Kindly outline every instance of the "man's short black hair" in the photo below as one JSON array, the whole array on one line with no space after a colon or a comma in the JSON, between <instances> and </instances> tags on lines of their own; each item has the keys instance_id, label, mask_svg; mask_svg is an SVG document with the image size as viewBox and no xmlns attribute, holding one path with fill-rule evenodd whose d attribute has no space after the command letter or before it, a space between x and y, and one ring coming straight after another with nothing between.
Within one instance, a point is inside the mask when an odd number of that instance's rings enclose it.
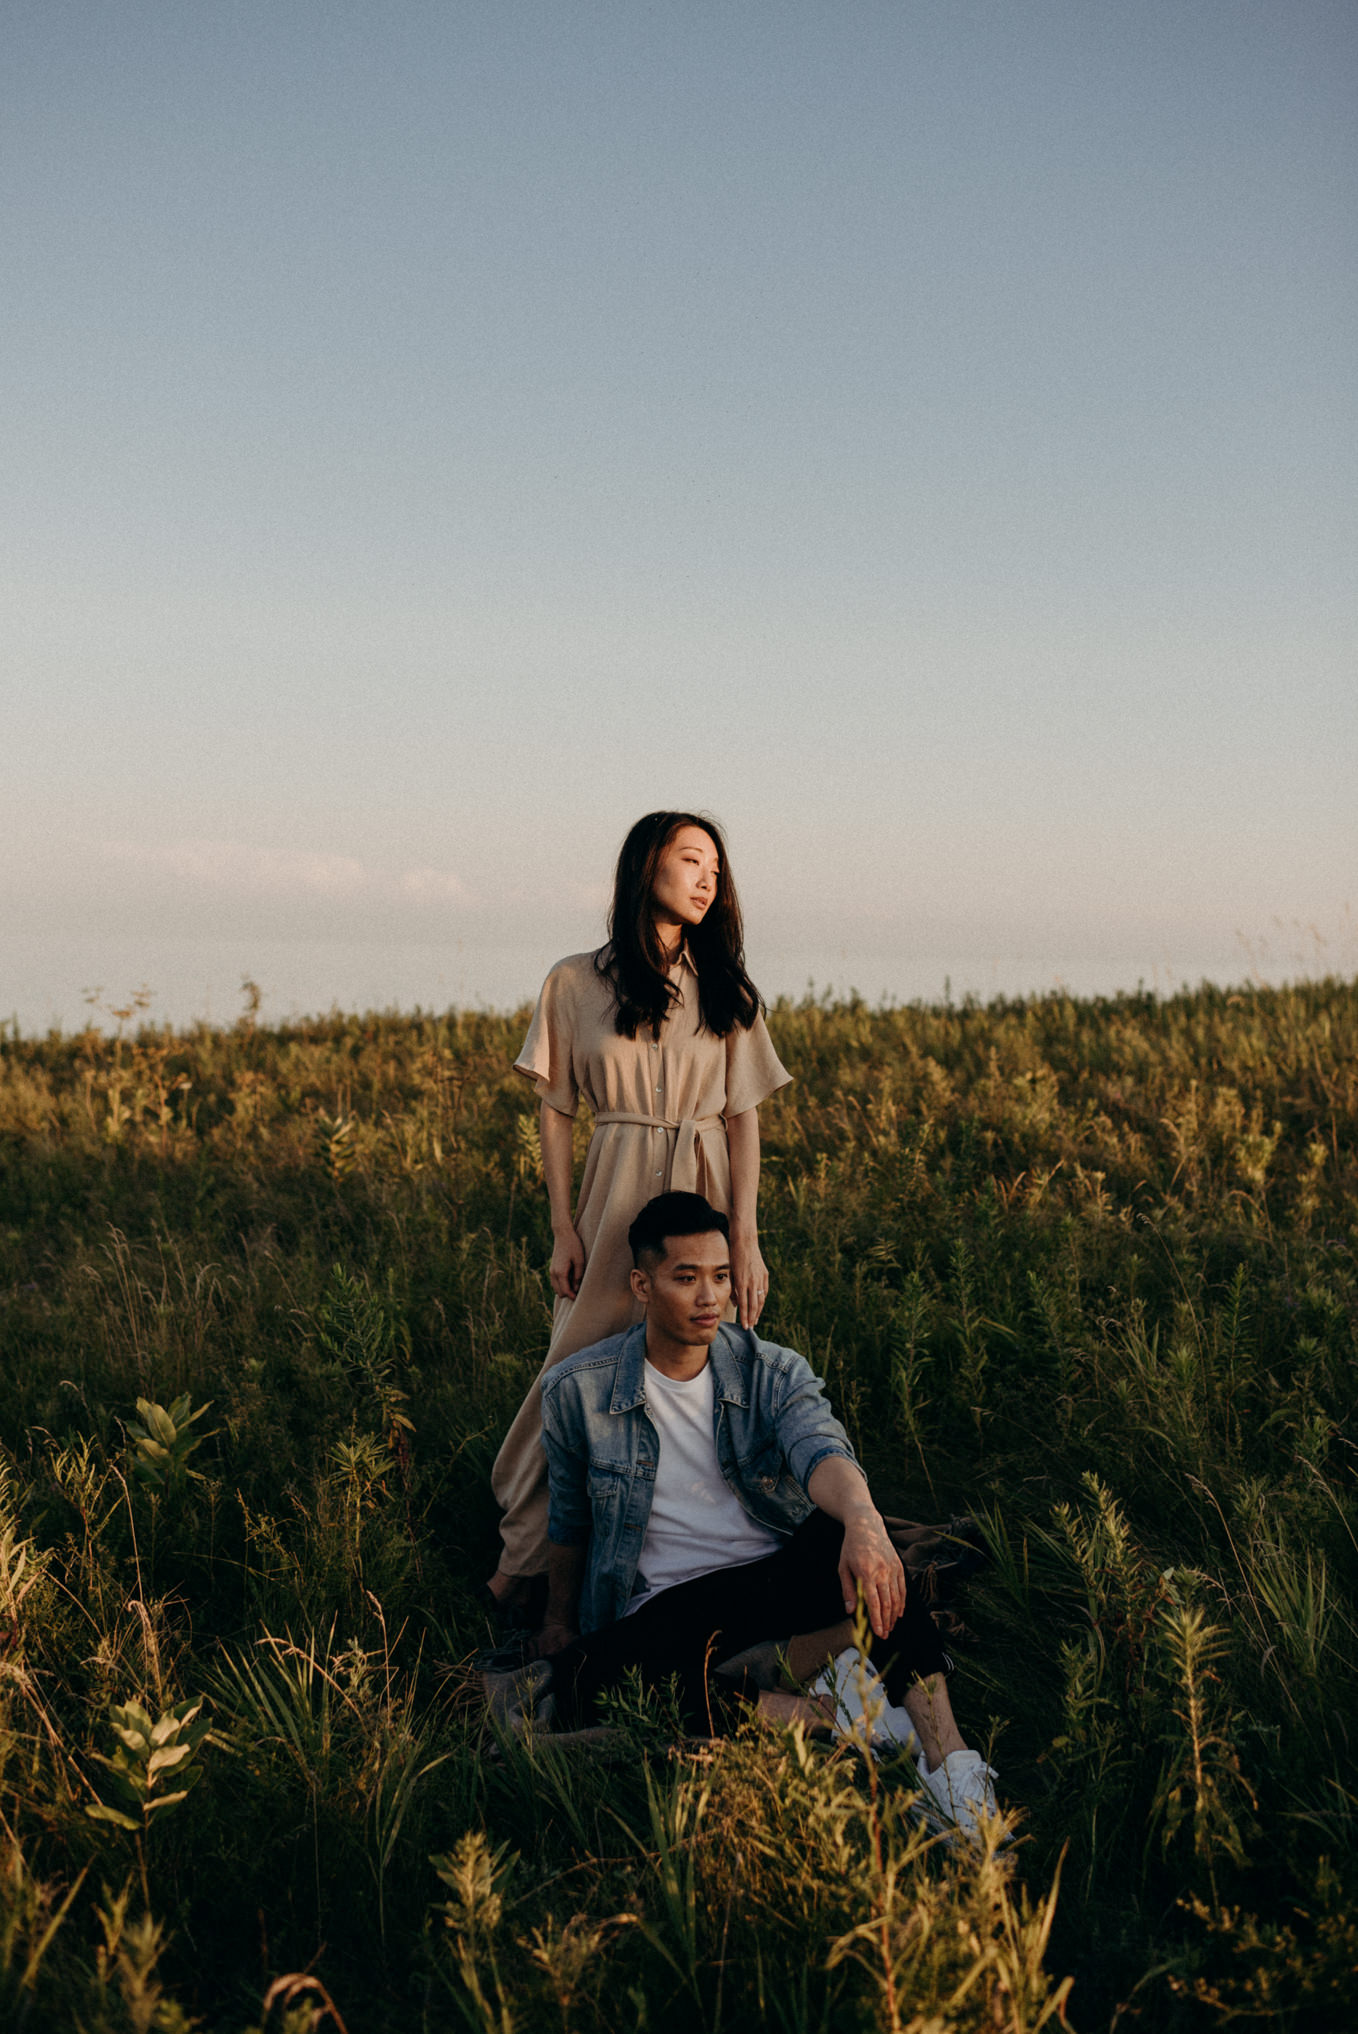
<instances>
[{"instance_id":1,"label":"man's short black hair","mask_svg":"<svg viewBox=\"0 0 1358 2034\"><path fill-rule=\"evenodd\" d=\"M664 1258L668 1240L716 1232L729 1242L729 1223L727 1217L698 1193L671 1191L656 1196L645 1205L629 1227L628 1238L634 1264L640 1267L648 1261L652 1266Z\"/></svg>"}]
</instances>

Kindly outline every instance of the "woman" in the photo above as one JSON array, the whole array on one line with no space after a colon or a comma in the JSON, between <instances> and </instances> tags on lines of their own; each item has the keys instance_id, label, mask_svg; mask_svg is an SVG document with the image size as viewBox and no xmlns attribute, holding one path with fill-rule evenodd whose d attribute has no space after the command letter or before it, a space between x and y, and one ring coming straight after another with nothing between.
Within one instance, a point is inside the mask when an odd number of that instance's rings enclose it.
<instances>
[{"instance_id":1,"label":"woman","mask_svg":"<svg viewBox=\"0 0 1358 2034\"><path fill-rule=\"evenodd\" d=\"M557 963L544 984L516 1070L533 1079L541 1102L541 1151L554 1237L550 1276L556 1303L545 1367L630 1325L640 1314L630 1290L629 1225L647 1200L671 1188L701 1192L731 1219L732 1295L743 1326L755 1327L767 1296L768 1274L759 1250L756 1211L759 1166L758 1105L790 1079L771 1047L757 992L745 971L741 914L719 827L690 813L661 811L638 820L625 839L618 859L607 946ZM489 1586L497 1601L509 1610L524 1604L528 1580L546 1569L547 1501L539 1390L532 1386L496 1459L491 1482L503 1510L501 1562ZM595 1115L578 1204L572 1215L572 1121L580 1098Z\"/></svg>"}]
</instances>

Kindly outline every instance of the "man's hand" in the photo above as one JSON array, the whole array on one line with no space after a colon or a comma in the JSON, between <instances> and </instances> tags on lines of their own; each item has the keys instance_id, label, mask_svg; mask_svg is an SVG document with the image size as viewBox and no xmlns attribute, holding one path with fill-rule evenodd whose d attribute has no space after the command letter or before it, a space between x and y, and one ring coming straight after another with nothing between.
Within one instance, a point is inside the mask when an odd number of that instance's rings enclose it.
<instances>
[{"instance_id":1,"label":"man's hand","mask_svg":"<svg viewBox=\"0 0 1358 2034\"><path fill-rule=\"evenodd\" d=\"M861 1469L845 1456L826 1456L816 1466L807 1482L807 1494L817 1507L842 1524L844 1533L839 1569L846 1613L854 1613L860 1584L872 1630L879 1637L885 1637L904 1610L906 1593L905 1570L874 1504Z\"/></svg>"},{"instance_id":2,"label":"man's hand","mask_svg":"<svg viewBox=\"0 0 1358 2034\"><path fill-rule=\"evenodd\" d=\"M574 1642L578 1634L571 1626L562 1620L549 1618L544 1623L535 1641L535 1656L539 1659L545 1659L562 1650Z\"/></svg>"},{"instance_id":3,"label":"man's hand","mask_svg":"<svg viewBox=\"0 0 1358 2034\"><path fill-rule=\"evenodd\" d=\"M846 1613L853 1614L857 1604L857 1592L860 1585L872 1630L879 1638L885 1638L905 1609L906 1585L903 1564L891 1543L880 1515L873 1509L852 1512L844 1522L844 1537L839 1569Z\"/></svg>"}]
</instances>

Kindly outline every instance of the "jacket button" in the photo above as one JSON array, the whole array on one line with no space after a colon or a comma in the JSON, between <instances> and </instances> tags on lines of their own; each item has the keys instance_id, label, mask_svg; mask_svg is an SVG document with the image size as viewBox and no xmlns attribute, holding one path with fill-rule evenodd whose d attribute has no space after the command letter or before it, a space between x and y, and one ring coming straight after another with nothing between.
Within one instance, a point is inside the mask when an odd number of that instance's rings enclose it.
<instances>
[{"instance_id":1,"label":"jacket button","mask_svg":"<svg viewBox=\"0 0 1358 2034\"><path fill-rule=\"evenodd\" d=\"M776 1488L776 1479L770 1476L764 1476L760 1478L760 1488L767 1493L771 1493Z\"/></svg>"}]
</instances>

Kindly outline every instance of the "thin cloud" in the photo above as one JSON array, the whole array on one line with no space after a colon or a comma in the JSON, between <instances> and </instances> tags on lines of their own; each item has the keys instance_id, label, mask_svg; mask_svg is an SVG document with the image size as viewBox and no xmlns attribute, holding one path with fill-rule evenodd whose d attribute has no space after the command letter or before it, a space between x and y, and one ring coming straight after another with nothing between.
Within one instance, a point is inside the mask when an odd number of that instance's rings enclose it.
<instances>
[{"instance_id":1,"label":"thin cloud","mask_svg":"<svg viewBox=\"0 0 1358 2034\"><path fill-rule=\"evenodd\" d=\"M506 882L499 894L501 903L506 906L526 906L540 909L547 906L560 911L602 913L607 909L612 897L612 885L606 882L587 882L572 878L560 876L538 882L517 880Z\"/></svg>"},{"instance_id":2,"label":"thin cloud","mask_svg":"<svg viewBox=\"0 0 1358 2034\"><path fill-rule=\"evenodd\" d=\"M398 887L403 894L419 901L449 902L467 900L466 886L454 872L430 867L419 867L407 870L400 877Z\"/></svg>"},{"instance_id":3,"label":"thin cloud","mask_svg":"<svg viewBox=\"0 0 1358 2034\"><path fill-rule=\"evenodd\" d=\"M158 844L111 842L104 845L105 858L182 885L240 896L422 903L467 902L467 889L455 872L426 866L409 869L398 874L372 869L356 857L306 850L281 850L222 840L188 839Z\"/></svg>"}]
</instances>

